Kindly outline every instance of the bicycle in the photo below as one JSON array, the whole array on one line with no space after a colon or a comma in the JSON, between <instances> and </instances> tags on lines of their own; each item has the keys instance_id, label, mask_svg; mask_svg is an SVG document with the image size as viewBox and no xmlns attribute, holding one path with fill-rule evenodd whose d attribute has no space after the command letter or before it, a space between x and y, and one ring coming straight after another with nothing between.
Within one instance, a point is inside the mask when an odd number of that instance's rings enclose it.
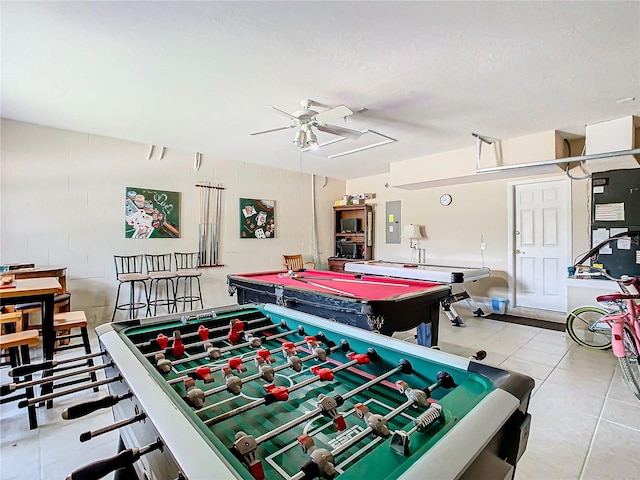
<instances>
[{"instance_id":1,"label":"bicycle","mask_svg":"<svg viewBox=\"0 0 640 480\"><path fill-rule=\"evenodd\" d=\"M566 322L566 330L573 341L584 347L596 350L605 350L611 348L611 325L603 318L609 315L624 312L627 306L616 302L606 302L606 306L581 306L573 310L568 314ZM604 274L600 271L592 272L590 267L581 264L591 257L592 263L596 262L598 253L601 248L623 236L635 236L639 234L638 230L617 234L595 246L581 258L573 268L575 272L586 269L580 275L599 276ZM634 292L625 283L625 278L617 282L622 293L637 294L640 289L636 284Z\"/></svg>"},{"instance_id":2,"label":"bicycle","mask_svg":"<svg viewBox=\"0 0 640 480\"><path fill-rule=\"evenodd\" d=\"M617 311L607 313L603 315L585 329L603 338L608 334L612 350L619 362L622 372L625 381L634 395L640 400L640 293L640 277L630 277L614 278L602 269L591 267L590 270L595 270L608 279L616 281L628 291L624 292L600 295L595 299L600 303L615 303L621 306ZM577 314L571 323L572 329L566 328L571 337L575 340L575 325L581 325L574 320L581 317ZM635 293L630 292L633 288Z\"/></svg>"}]
</instances>

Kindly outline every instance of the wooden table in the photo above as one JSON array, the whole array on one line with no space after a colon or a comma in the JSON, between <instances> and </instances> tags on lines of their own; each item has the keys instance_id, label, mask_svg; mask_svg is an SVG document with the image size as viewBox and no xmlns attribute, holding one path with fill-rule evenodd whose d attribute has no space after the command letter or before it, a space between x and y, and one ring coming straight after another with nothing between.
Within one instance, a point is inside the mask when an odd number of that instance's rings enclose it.
<instances>
[{"instance_id":1,"label":"wooden table","mask_svg":"<svg viewBox=\"0 0 640 480\"><path fill-rule=\"evenodd\" d=\"M13 305L17 303L38 302L42 304L42 325L43 347L43 355L45 360L52 360L55 339L54 324L54 295L62 292L62 287L58 279L51 277L35 278L20 279L16 280L16 286L12 288L6 288L0 289L0 306Z\"/></svg>"},{"instance_id":2,"label":"wooden table","mask_svg":"<svg viewBox=\"0 0 640 480\"><path fill-rule=\"evenodd\" d=\"M60 284L62 291L57 293L67 293L66 284L66 267L62 266L38 266L34 267L11 270L6 273L14 274L16 279L46 278L47 277L56 277Z\"/></svg>"}]
</instances>

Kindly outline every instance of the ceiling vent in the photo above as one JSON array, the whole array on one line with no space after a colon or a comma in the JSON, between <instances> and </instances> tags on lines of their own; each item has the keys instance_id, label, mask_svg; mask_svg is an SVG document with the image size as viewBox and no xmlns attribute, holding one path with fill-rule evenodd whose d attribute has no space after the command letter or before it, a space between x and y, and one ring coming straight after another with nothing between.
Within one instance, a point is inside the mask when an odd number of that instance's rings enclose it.
<instances>
[{"instance_id":1,"label":"ceiling vent","mask_svg":"<svg viewBox=\"0 0 640 480\"><path fill-rule=\"evenodd\" d=\"M586 126L586 136L585 151L586 155L632 150L640 147L640 117L631 116L602 122ZM627 169L640 167L640 155L626 155L620 157L590 160L585 167L591 172L598 172L616 169Z\"/></svg>"}]
</instances>

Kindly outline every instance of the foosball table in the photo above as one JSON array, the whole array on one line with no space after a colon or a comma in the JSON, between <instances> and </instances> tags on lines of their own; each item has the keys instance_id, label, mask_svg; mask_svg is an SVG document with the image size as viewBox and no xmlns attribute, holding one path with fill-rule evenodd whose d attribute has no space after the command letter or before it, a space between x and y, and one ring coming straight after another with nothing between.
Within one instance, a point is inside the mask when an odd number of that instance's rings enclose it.
<instances>
[{"instance_id":1,"label":"foosball table","mask_svg":"<svg viewBox=\"0 0 640 480\"><path fill-rule=\"evenodd\" d=\"M119 454L75 470L68 478L76 480L101 477L117 469L115 478L184 479L314 479L511 478L526 446L530 417L526 411L534 382L528 377L282 307L270 304L233 306L102 325L97 329L110 381L110 396L74 407L73 417L104 407L112 407L116 423L107 429L120 428Z\"/></svg>"}]
</instances>

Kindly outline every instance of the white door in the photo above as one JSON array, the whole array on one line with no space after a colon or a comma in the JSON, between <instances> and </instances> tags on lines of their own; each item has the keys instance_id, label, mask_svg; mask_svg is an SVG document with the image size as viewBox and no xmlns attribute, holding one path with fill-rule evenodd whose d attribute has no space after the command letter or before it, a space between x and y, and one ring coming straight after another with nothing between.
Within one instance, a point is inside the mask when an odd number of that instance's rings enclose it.
<instances>
[{"instance_id":1,"label":"white door","mask_svg":"<svg viewBox=\"0 0 640 480\"><path fill-rule=\"evenodd\" d=\"M569 266L570 206L569 183L565 180L518 184L514 186L514 211L515 215L514 250L515 306L566 312L566 286L567 266Z\"/></svg>"}]
</instances>

